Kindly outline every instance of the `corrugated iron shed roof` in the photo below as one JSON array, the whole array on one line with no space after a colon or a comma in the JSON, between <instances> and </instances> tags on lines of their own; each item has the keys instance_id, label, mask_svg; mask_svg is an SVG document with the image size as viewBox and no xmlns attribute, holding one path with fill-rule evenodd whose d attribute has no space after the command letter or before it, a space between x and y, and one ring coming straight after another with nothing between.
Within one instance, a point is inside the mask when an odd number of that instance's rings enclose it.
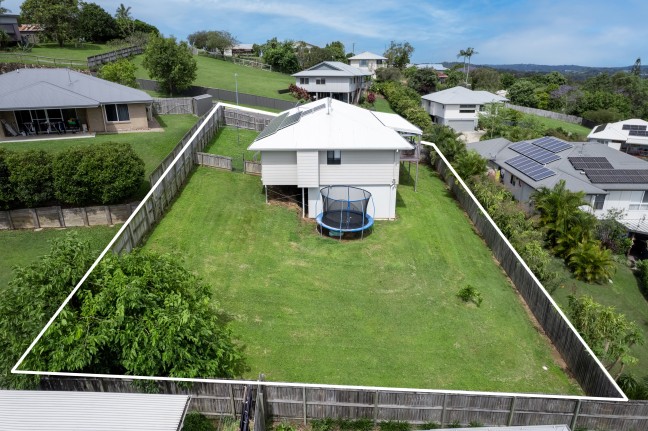
<instances>
[{"instance_id":1,"label":"corrugated iron shed roof","mask_svg":"<svg viewBox=\"0 0 648 431\"><path fill-rule=\"evenodd\" d=\"M189 397L184 395L133 394L125 393L75 392L43 391L16 391L0 390L0 431L57 431L82 430L107 431L131 429L141 431L177 431L180 427Z\"/></svg>"}]
</instances>

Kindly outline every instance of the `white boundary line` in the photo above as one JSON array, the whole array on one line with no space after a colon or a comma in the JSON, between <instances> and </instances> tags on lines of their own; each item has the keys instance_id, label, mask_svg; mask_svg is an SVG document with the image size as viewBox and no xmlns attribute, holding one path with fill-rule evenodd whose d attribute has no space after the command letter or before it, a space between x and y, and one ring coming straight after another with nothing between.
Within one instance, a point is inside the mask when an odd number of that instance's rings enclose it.
<instances>
[{"instance_id":1,"label":"white boundary line","mask_svg":"<svg viewBox=\"0 0 648 431\"><path fill-rule=\"evenodd\" d=\"M140 376L82 373L23 370L17 369L42 337L98 264L110 250L119 237L173 168L177 162L181 158L208 121L212 118L221 106L235 108L240 110L276 116L278 114L222 103L217 103L212 110L164 172L117 233L108 244L40 332L25 351L11 370L11 374L71 377L96 378L108 378L124 380L149 380L199 383L254 384L266 386L299 387L392 392L447 393L462 395L503 396L537 398L603 401L628 401L628 399L555 302L495 223L445 157L434 143L422 141L424 145L432 146L458 181L522 264L542 290L554 307L583 344L613 385L623 397L619 398L580 396L522 393L471 391L431 389L399 388L392 388L369 386L335 385L299 383L197 378L186 378L151 376Z\"/></svg>"}]
</instances>

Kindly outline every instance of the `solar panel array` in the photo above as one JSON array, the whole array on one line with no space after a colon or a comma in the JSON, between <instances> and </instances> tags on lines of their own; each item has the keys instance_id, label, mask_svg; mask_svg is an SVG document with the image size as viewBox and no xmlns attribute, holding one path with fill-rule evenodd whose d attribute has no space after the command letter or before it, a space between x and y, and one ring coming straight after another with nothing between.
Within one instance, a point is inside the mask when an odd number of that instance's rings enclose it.
<instances>
[{"instance_id":1,"label":"solar panel array","mask_svg":"<svg viewBox=\"0 0 648 431\"><path fill-rule=\"evenodd\" d=\"M640 136L644 137L648 136L648 131L644 130L630 130L629 133L630 136Z\"/></svg>"},{"instance_id":2,"label":"solar panel array","mask_svg":"<svg viewBox=\"0 0 648 431\"><path fill-rule=\"evenodd\" d=\"M255 141L262 139L276 133L279 129L283 121L289 114L286 112L274 118L263 130L258 136Z\"/></svg>"},{"instance_id":3,"label":"solar panel array","mask_svg":"<svg viewBox=\"0 0 648 431\"><path fill-rule=\"evenodd\" d=\"M607 127L607 123L604 123L606 124L599 125L595 127L594 132L595 133L597 133L603 131Z\"/></svg>"},{"instance_id":4,"label":"solar panel array","mask_svg":"<svg viewBox=\"0 0 648 431\"><path fill-rule=\"evenodd\" d=\"M525 156L521 155L505 161L506 163L533 179L535 181L539 181L557 174L556 172L543 166L535 161Z\"/></svg>"},{"instance_id":5,"label":"solar panel array","mask_svg":"<svg viewBox=\"0 0 648 431\"><path fill-rule=\"evenodd\" d=\"M285 128L297 123L300 119L302 114L302 112L298 112L293 114L286 117L282 122L278 130Z\"/></svg>"},{"instance_id":6,"label":"solar panel array","mask_svg":"<svg viewBox=\"0 0 648 431\"><path fill-rule=\"evenodd\" d=\"M624 183L637 184L648 183L648 170L613 169L593 169L591 170L586 170L585 173L592 183Z\"/></svg>"},{"instance_id":7,"label":"solar panel array","mask_svg":"<svg viewBox=\"0 0 648 431\"><path fill-rule=\"evenodd\" d=\"M560 159L560 157L552 152L548 151L533 144L528 142L519 142L508 147L511 149L522 155L534 160L539 163L544 165Z\"/></svg>"},{"instance_id":8,"label":"solar panel array","mask_svg":"<svg viewBox=\"0 0 648 431\"><path fill-rule=\"evenodd\" d=\"M614 168L605 157L569 157L568 159L572 165L576 170L605 169L614 169Z\"/></svg>"},{"instance_id":9,"label":"solar panel array","mask_svg":"<svg viewBox=\"0 0 648 431\"><path fill-rule=\"evenodd\" d=\"M533 141L533 144L540 147L553 153L557 153L573 148L573 146L559 139L552 137L544 137Z\"/></svg>"},{"instance_id":10,"label":"solar panel array","mask_svg":"<svg viewBox=\"0 0 648 431\"><path fill-rule=\"evenodd\" d=\"M326 103L322 103L322 104L316 106L312 108L302 111L302 117L310 114L323 109L326 107Z\"/></svg>"},{"instance_id":11,"label":"solar panel array","mask_svg":"<svg viewBox=\"0 0 648 431\"><path fill-rule=\"evenodd\" d=\"M622 126L622 130L637 131L645 131L647 130L647 126L645 125L638 125L626 124Z\"/></svg>"}]
</instances>

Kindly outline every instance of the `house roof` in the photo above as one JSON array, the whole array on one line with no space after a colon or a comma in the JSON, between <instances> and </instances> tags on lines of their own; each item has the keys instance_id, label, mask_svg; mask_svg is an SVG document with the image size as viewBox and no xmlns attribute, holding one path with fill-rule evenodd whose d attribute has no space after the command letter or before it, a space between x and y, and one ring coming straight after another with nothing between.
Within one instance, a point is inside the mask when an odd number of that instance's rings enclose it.
<instances>
[{"instance_id":1,"label":"house roof","mask_svg":"<svg viewBox=\"0 0 648 431\"><path fill-rule=\"evenodd\" d=\"M351 57L349 57L349 60L386 60L387 58L377 54L372 53L368 51L366 51Z\"/></svg>"},{"instance_id":2,"label":"house roof","mask_svg":"<svg viewBox=\"0 0 648 431\"><path fill-rule=\"evenodd\" d=\"M235 44L237 45L233 45L231 49L244 50L253 50L253 44Z\"/></svg>"},{"instance_id":3,"label":"house roof","mask_svg":"<svg viewBox=\"0 0 648 431\"><path fill-rule=\"evenodd\" d=\"M436 92L423 96L423 99L442 104L469 104L482 105L487 103L508 101L507 99L487 91L474 91L461 86L457 86L452 88Z\"/></svg>"},{"instance_id":4,"label":"house roof","mask_svg":"<svg viewBox=\"0 0 648 431\"><path fill-rule=\"evenodd\" d=\"M590 140L605 140L638 144L648 145L648 136L635 136L630 134L631 130L626 127L629 130L624 130L624 126L633 126L641 128L645 131L648 129L648 121L640 119L629 119L613 123L608 123L596 126L590 133L587 138Z\"/></svg>"},{"instance_id":5,"label":"house roof","mask_svg":"<svg viewBox=\"0 0 648 431\"><path fill-rule=\"evenodd\" d=\"M262 132L248 148L253 151L286 151L309 150L410 150L414 148L394 130L384 124L376 117L372 111L329 98L327 98L300 106L284 112L274 119L265 129L277 131L274 133Z\"/></svg>"},{"instance_id":6,"label":"house roof","mask_svg":"<svg viewBox=\"0 0 648 431\"><path fill-rule=\"evenodd\" d=\"M429 68L433 69L437 71L445 71L449 69L439 63L421 63L413 65L417 68L421 69L425 68Z\"/></svg>"},{"instance_id":7,"label":"house roof","mask_svg":"<svg viewBox=\"0 0 648 431\"><path fill-rule=\"evenodd\" d=\"M557 153L560 159L543 165L554 171L555 175L536 181L521 171L506 163L506 161L521 155L509 147L514 144L503 138L495 139L467 144L468 149L475 150L483 157L522 179L534 189L543 187L551 188L561 180L565 180L567 188L573 191L583 191L587 194L605 194L612 190L648 190L648 184L642 183L593 183L583 171L574 168L568 157L604 157L614 169L635 170L648 170L648 162L621 152L602 144L592 143L571 143L571 148ZM533 143L539 139L527 141Z\"/></svg>"},{"instance_id":8,"label":"house roof","mask_svg":"<svg viewBox=\"0 0 648 431\"><path fill-rule=\"evenodd\" d=\"M416 135L421 136L423 131L417 127L397 114L372 111L373 115L384 125L398 132Z\"/></svg>"},{"instance_id":9,"label":"house roof","mask_svg":"<svg viewBox=\"0 0 648 431\"><path fill-rule=\"evenodd\" d=\"M0 428L15 431L46 431L91 429L98 431L134 429L142 431L177 431L183 419L189 398L187 395L173 395L91 392L43 391L18 391L0 390Z\"/></svg>"},{"instance_id":10,"label":"house roof","mask_svg":"<svg viewBox=\"0 0 648 431\"><path fill-rule=\"evenodd\" d=\"M0 110L29 109L38 109L60 107L92 107L105 104L120 103L151 103L153 98L143 91L67 69L45 69L21 69L0 75Z\"/></svg>"},{"instance_id":11,"label":"house roof","mask_svg":"<svg viewBox=\"0 0 648 431\"><path fill-rule=\"evenodd\" d=\"M39 24L21 24L19 27L19 31L28 33L31 32L42 32L43 30L42 26Z\"/></svg>"},{"instance_id":12,"label":"house roof","mask_svg":"<svg viewBox=\"0 0 648 431\"><path fill-rule=\"evenodd\" d=\"M305 70L294 74L291 76L300 77L316 77L339 76L344 77L367 76L372 75L370 73L344 63L335 61L324 61Z\"/></svg>"}]
</instances>

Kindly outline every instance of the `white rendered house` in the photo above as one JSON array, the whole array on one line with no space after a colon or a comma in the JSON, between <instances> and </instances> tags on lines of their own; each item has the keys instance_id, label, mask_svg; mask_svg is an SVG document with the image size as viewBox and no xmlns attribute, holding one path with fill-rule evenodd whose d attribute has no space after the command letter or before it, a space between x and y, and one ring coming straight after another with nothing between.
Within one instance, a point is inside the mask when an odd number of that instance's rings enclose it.
<instances>
[{"instance_id":1,"label":"white rendered house","mask_svg":"<svg viewBox=\"0 0 648 431\"><path fill-rule=\"evenodd\" d=\"M371 73L359 69L340 62L330 61L325 61L305 70L292 75L296 78L296 85L307 90L312 97L317 100L328 97L348 103L358 103L360 97L363 91L367 88Z\"/></svg>"},{"instance_id":2,"label":"white rendered house","mask_svg":"<svg viewBox=\"0 0 648 431\"><path fill-rule=\"evenodd\" d=\"M367 51L364 52L349 58L350 65L370 74L373 77L375 77L375 73L377 69L386 66L387 58Z\"/></svg>"},{"instance_id":3,"label":"white rendered house","mask_svg":"<svg viewBox=\"0 0 648 431\"><path fill-rule=\"evenodd\" d=\"M635 155L648 156L648 121L640 119L629 119L613 123L608 123L596 126L590 133L587 138L589 142L593 142L603 144L620 151Z\"/></svg>"},{"instance_id":4,"label":"white rendered house","mask_svg":"<svg viewBox=\"0 0 648 431\"><path fill-rule=\"evenodd\" d=\"M328 98L300 106L284 112L274 119L250 146L248 150L261 152L263 186L296 186L301 189L304 213L308 218L315 218L322 209L320 189L327 186L341 185L358 187L371 192L373 203L369 214L378 219L391 219L395 217L396 199L401 158L401 152L413 151L414 147L408 138L401 135L404 131L420 135L420 130L410 124L404 128L405 120L397 122L383 121L371 111L332 99ZM389 127L398 123L398 131Z\"/></svg>"},{"instance_id":5,"label":"white rendered house","mask_svg":"<svg viewBox=\"0 0 648 431\"><path fill-rule=\"evenodd\" d=\"M422 97L422 106L431 117L436 124L445 125L450 127L458 132L473 131L478 126L479 113L484 110L485 105L493 103L502 103L508 101L504 97L485 91L474 91L460 86L429 94Z\"/></svg>"}]
</instances>

